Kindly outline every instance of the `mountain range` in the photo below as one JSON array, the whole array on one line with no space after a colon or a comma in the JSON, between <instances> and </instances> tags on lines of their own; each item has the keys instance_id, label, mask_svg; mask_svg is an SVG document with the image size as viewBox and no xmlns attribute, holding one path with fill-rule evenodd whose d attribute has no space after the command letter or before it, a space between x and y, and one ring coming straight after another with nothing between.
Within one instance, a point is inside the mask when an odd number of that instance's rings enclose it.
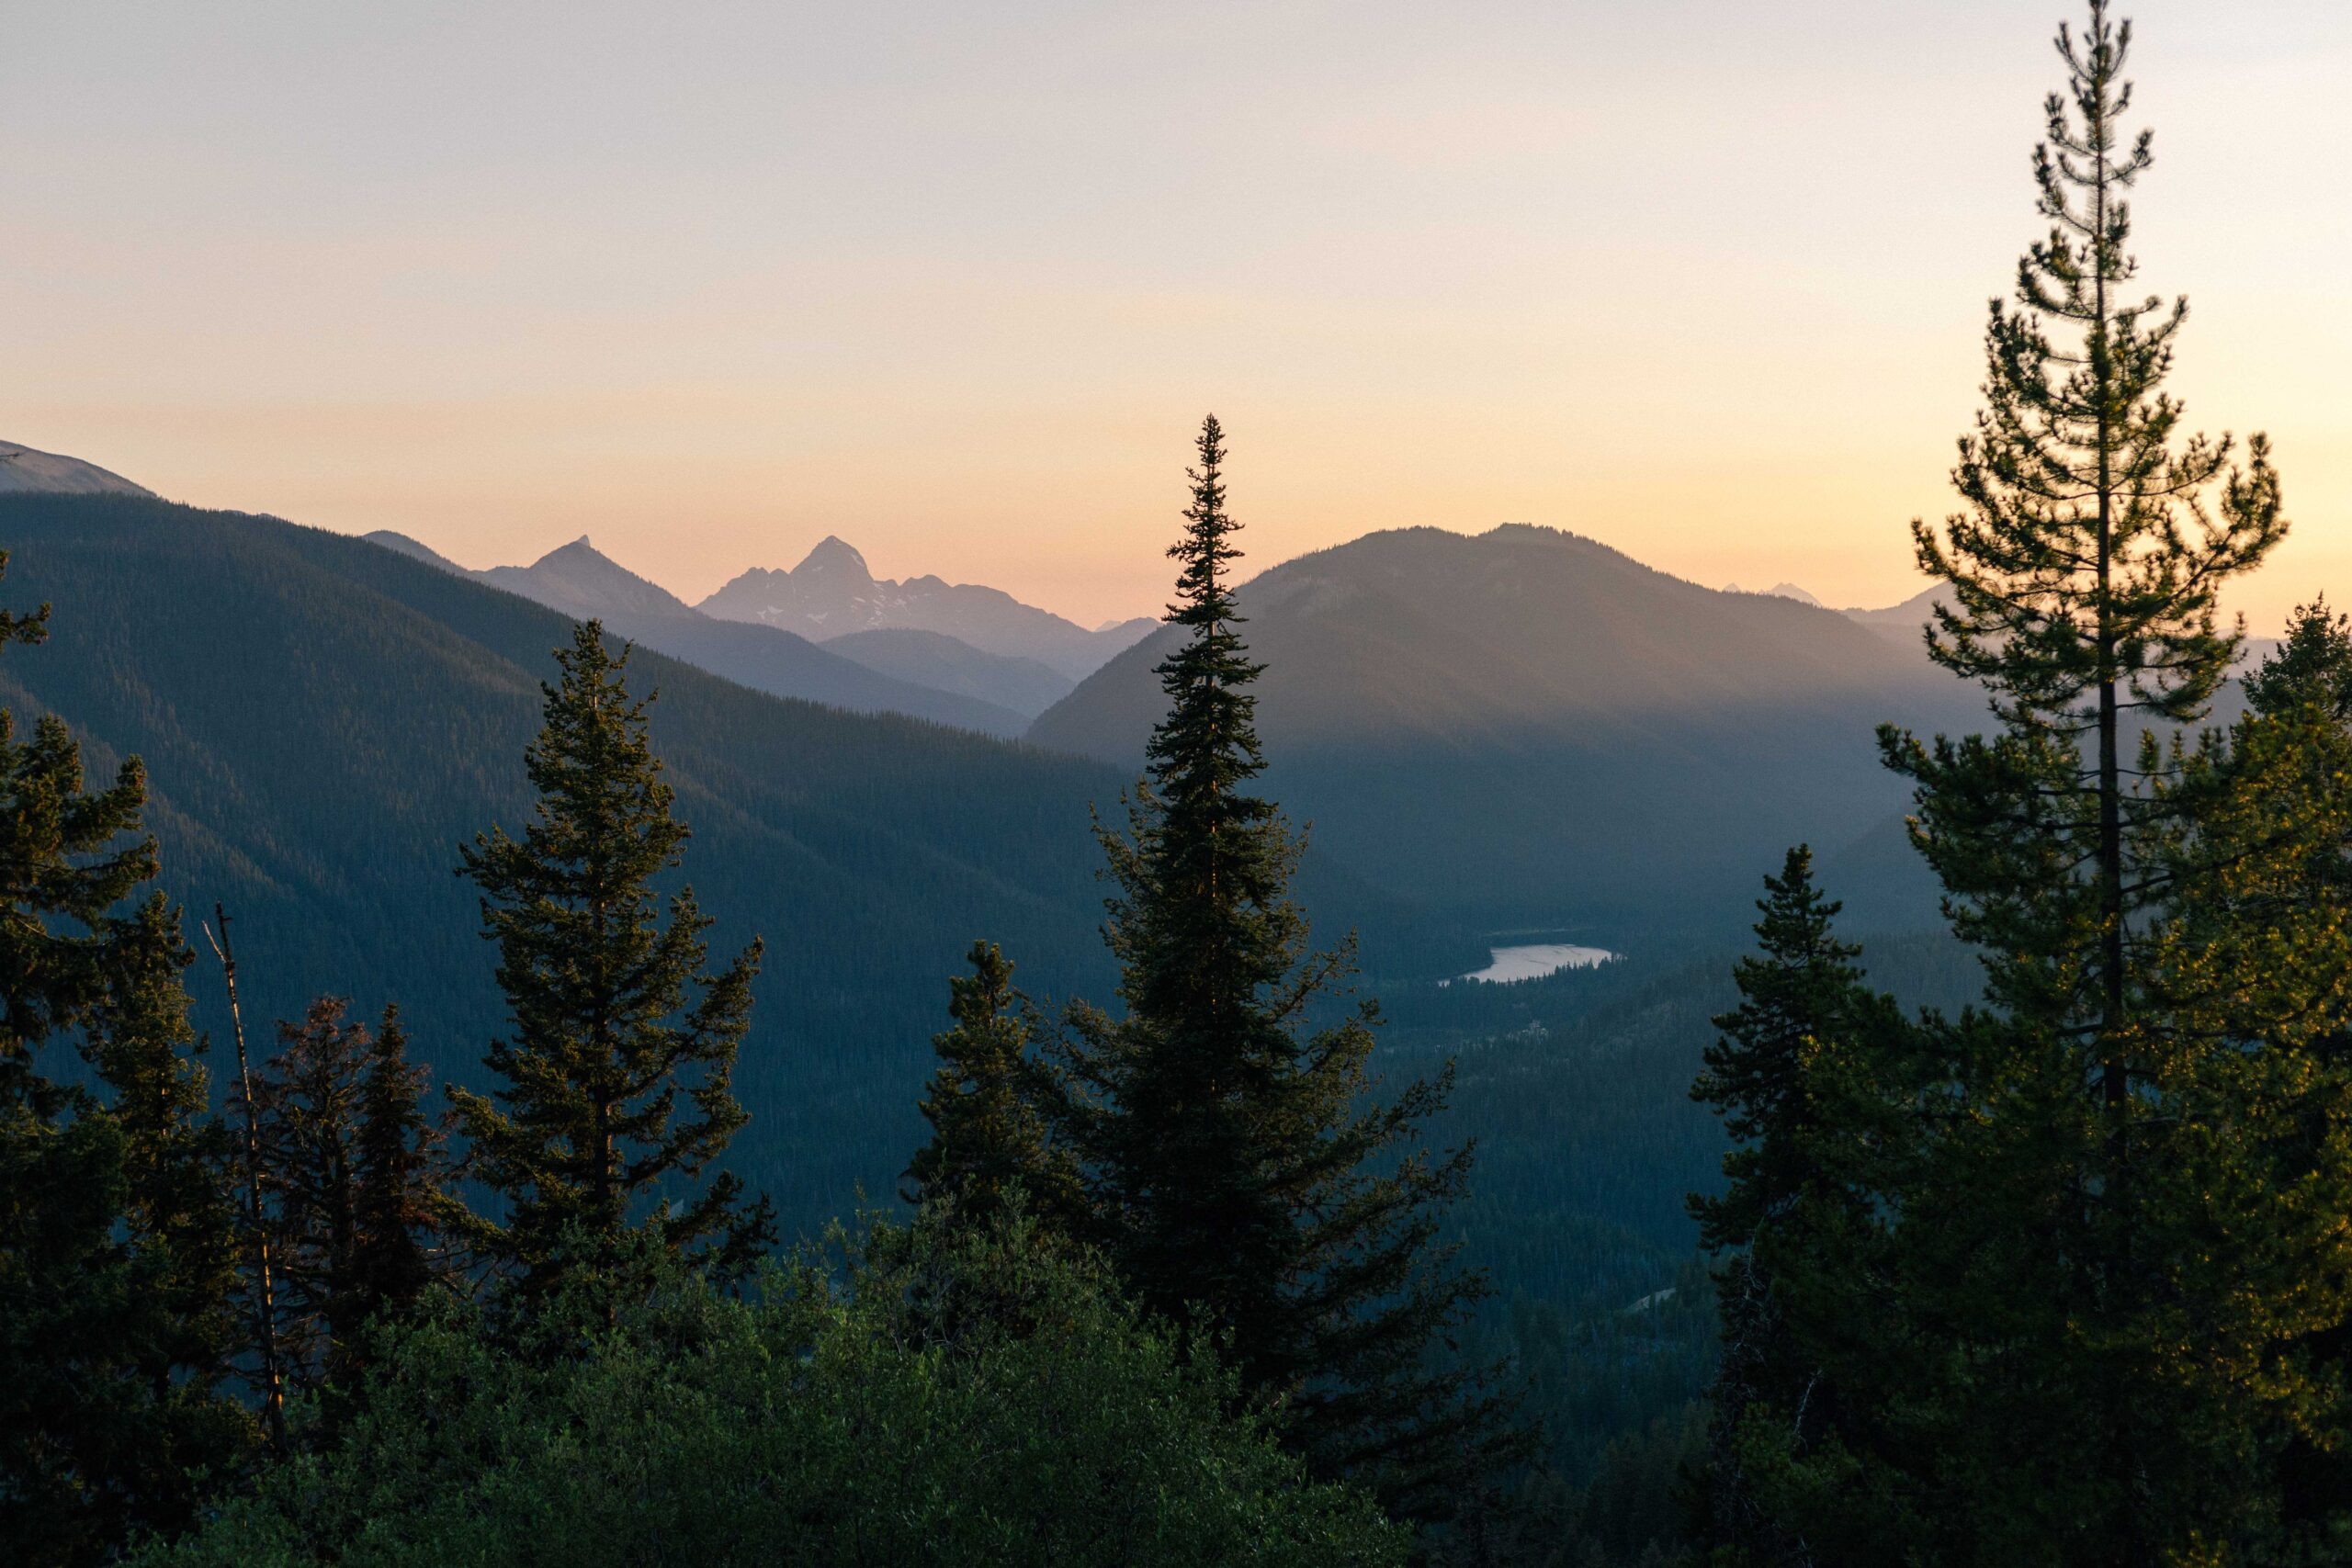
<instances>
[{"instance_id":1,"label":"mountain range","mask_svg":"<svg viewBox=\"0 0 2352 1568\"><path fill-rule=\"evenodd\" d=\"M1003 737L1019 736L1032 715L986 699L980 681L966 680L959 690L904 678L776 626L713 618L605 557L584 536L552 551L528 566L501 566L470 572L406 536L383 530L367 536L370 541L580 618L598 617L616 634L758 691L864 712L896 713Z\"/></svg>"},{"instance_id":2,"label":"mountain range","mask_svg":"<svg viewBox=\"0 0 2352 1568\"><path fill-rule=\"evenodd\" d=\"M1890 924L1930 924L1901 833L1904 787L1879 766L1872 734L1882 720L1928 729L1977 728L1984 716L1974 691L1927 662L1917 639L1930 594L1885 611L1838 614L1783 586L1769 595L1713 591L1649 569L1595 540L1513 524L1472 537L1429 527L1382 532L1273 567L1239 589L1251 651L1270 666L1261 687L1271 790L1331 856L1403 907L1433 909L1456 928L1572 933L1607 946L1674 937L1712 922L1736 938L1756 877L1791 840L1812 840L1830 868L1849 860L1860 886L1841 890ZM829 537L791 570L746 572L695 606L576 540L527 566L468 572L413 540L384 533L373 541L460 578L577 616L600 615L614 633L753 691L979 730L1134 771L1162 697L1152 671L1177 633L1140 620L1091 632L996 591L930 579L876 580L854 547Z\"/></svg>"},{"instance_id":3,"label":"mountain range","mask_svg":"<svg viewBox=\"0 0 2352 1568\"><path fill-rule=\"evenodd\" d=\"M998 590L925 576L899 581L874 579L861 553L840 538L828 536L793 570L747 570L697 606L710 615L780 627L820 642L876 629L916 629L950 637L980 651L1041 662L1074 682L1083 679L1114 655L1151 633L1160 623L1148 617L1111 623L1091 631L1058 615L1023 603Z\"/></svg>"}]
</instances>

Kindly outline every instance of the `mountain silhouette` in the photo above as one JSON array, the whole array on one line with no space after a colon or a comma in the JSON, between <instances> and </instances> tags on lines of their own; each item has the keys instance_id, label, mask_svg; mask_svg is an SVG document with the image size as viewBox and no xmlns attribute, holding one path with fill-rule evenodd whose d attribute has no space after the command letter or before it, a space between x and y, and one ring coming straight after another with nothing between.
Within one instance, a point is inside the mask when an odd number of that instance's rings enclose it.
<instances>
[{"instance_id":1,"label":"mountain silhouette","mask_svg":"<svg viewBox=\"0 0 2352 1568\"><path fill-rule=\"evenodd\" d=\"M874 578L860 551L830 535L789 570L752 568L727 583L697 606L711 616L777 626L818 641L878 629L911 629L944 635L988 654L1035 660L1077 682L1159 625L1148 617L1113 624L1091 631L1059 615L1022 603L1001 591L925 576L900 581Z\"/></svg>"}]
</instances>

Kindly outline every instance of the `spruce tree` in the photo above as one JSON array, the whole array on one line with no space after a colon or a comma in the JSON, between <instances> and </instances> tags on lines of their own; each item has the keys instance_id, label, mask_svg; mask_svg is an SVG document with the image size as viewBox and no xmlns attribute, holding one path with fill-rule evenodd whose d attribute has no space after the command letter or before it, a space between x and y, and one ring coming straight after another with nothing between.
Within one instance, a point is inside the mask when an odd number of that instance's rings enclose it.
<instances>
[{"instance_id":1,"label":"spruce tree","mask_svg":"<svg viewBox=\"0 0 2352 1568\"><path fill-rule=\"evenodd\" d=\"M424 1110L427 1070L407 1059L407 1037L396 1006L387 1005L368 1046L358 1100L354 1211L357 1232L346 1299L357 1320L410 1311L434 1288L463 1289L480 1224L456 1191L464 1168L448 1150L448 1117L430 1118Z\"/></svg>"},{"instance_id":2,"label":"spruce tree","mask_svg":"<svg viewBox=\"0 0 2352 1568\"><path fill-rule=\"evenodd\" d=\"M493 1245L536 1293L567 1269L566 1235L580 1236L599 1270L616 1268L631 1233L663 1253L690 1256L726 1273L741 1269L774 1238L769 1205L746 1201L740 1179L724 1171L702 1180L748 1117L731 1092L731 1071L748 1023L761 947L756 940L721 970L705 972L707 918L685 887L663 899L655 882L681 864L689 829L673 816L673 794L648 741L646 706L625 687L628 650L609 651L599 622L588 621L557 655L561 678L545 690L544 727L526 756L538 799L522 839L495 827L463 850L462 873L480 888L484 936L496 943L512 1029L484 1057L502 1083L492 1096L450 1089L480 1179L506 1201Z\"/></svg>"},{"instance_id":3,"label":"spruce tree","mask_svg":"<svg viewBox=\"0 0 2352 1568\"><path fill-rule=\"evenodd\" d=\"M233 1473L251 1446L252 1422L220 1391L226 1348L225 1195L208 1188L202 1074L190 1061L176 918L158 897L117 911L156 870L154 843L141 833L145 775L136 759L125 762L110 786L87 791L78 745L60 719L44 716L26 740L0 710L0 1560L45 1567L107 1561L136 1531L175 1531L194 1517L207 1471L215 1481ZM61 1079L51 1055L71 1041L114 1101ZM0 610L0 644L40 642L49 609L27 616Z\"/></svg>"},{"instance_id":4,"label":"spruce tree","mask_svg":"<svg viewBox=\"0 0 2352 1568\"><path fill-rule=\"evenodd\" d=\"M1227 573L1239 556L1225 499L1223 432L1213 416L1201 428L1184 533L1170 552L1181 568L1170 619L1186 637L1157 669L1170 705L1148 746L1148 776L1131 794L1126 830L1100 829L1114 884L1105 935L1121 968L1121 1017L1080 1005L1071 1010L1063 1131L1085 1163L1091 1231L1143 1304L1182 1325L1222 1336L1246 1391L1283 1404L1291 1438L1329 1472L1360 1475L1402 1514L1430 1517L1458 1505L1483 1466L1516 1448L1500 1403L1474 1374L1438 1364L1485 1282L1459 1268L1440 1227L1470 1168L1468 1148L1433 1156L1413 1144L1444 1101L1449 1080L1412 1083L1385 1104L1373 1102L1374 1005L1341 1006L1353 947L1310 953L1306 919L1288 892L1302 848L1271 803L1250 787L1263 768L1251 686L1263 667L1249 657Z\"/></svg>"},{"instance_id":5,"label":"spruce tree","mask_svg":"<svg viewBox=\"0 0 2352 1568\"><path fill-rule=\"evenodd\" d=\"M951 1028L933 1038L940 1062L920 1107L933 1136L910 1160L905 1194L909 1202L951 1209L958 1224L984 1227L1001 1219L1017 1200L1028 1213L1065 1220L1077 1207L1076 1174L1065 1150L1052 1145L1030 1026L1019 1010L1024 1005L1012 986L1012 966L994 943L976 941L968 956L971 973L950 978Z\"/></svg>"},{"instance_id":6,"label":"spruce tree","mask_svg":"<svg viewBox=\"0 0 2352 1568\"><path fill-rule=\"evenodd\" d=\"M233 1194L226 1177L233 1147L226 1128L210 1114L209 1076L199 1057L205 1046L192 1027L185 974L194 956L182 936L180 914L161 893L153 893L107 924L112 948L108 991L85 1032L84 1052L104 1093L106 1111L124 1134L124 1224L160 1333L147 1352L148 1376L159 1406L187 1405L192 1419L211 1425L213 1441L232 1452L242 1440L243 1419L219 1392L232 1363L245 1346L245 1322L236 1307L241 1254Z\"/></svg>"},{"instance_id":7,"label":"spruce tree","mask_svg":"<svg viewBox=\"0 0 2352 1568\"><path fill-rule=\"evenodd\" d=\"M1987 1008L1939 1032L1940 1078L1919 1100L1917 1162L1895 1202L1905 1309L1886 1330L1934 1353L1902 1405L1911 1438L1899 1490L1924 1509L1917 1526L1931 1556L2141 1564L2250 1540L2249 1476L2292 1393L2268 1373L2301 1314L2246 1294L2245 1271L2267 1269L2289 1228L2262 1192L2268 1107L2210 1007L2186 1002L2198 961L2179 939L2218 863L2204 852L2227 796L2153 731L2198 720L2226 677L2239 640L2217 609L2229 581L2261 562L2287 528L2266 442L2185 436L2180 402L2164 389L2187 306L2136 296L2127 197L2152 164L2149 134L2127 132L2129 28L2092 0L2086 29L2058 33L2069 86L2047 101L2048 134L2033 158L2040 211L2052 228L2020 261L2012 301L1992 303L1984 409L1952 476L1965 508L1939 529L1914 524L1919 563L1952 590L1926 637L1933 658L1988 688L1998 732L1928 745L1889 729L1885 756L1917 784L1914 837L1943 884L1955 930L1985 954Z\"/></svg>"},{"instance_id":8,"label":"spruce tree","mask_svg":"<svg viewBox=\"0 0 2352 1568\"><path fill-rule=\"evenodd\" d=\"M432 1285L458 1281L453 1256L469 1219L449 1190L456 1172L445 1155L445 1134L422 1111L423 1075L407 1065L396 1011L388 1008L380 1034L348 1018L346 998L326 996L313 1001L300 1023L278 1023L280 1048L255 1079L254 1099L263 1154L280 1347L296 1389L351 1388L362 1363L365 1328L373 1317L407 1311Z\"/></svg>"},{"instance_id":9,"label":"spruce tree","mask_svg":"<svg viewBox=\"0 0 2352 1568\"><path fill-rule=\"evenodd\" d=\"M1690 1201L1703 1247L1722 1259L1715 1275L1723 1350L1712 1390L1705 1526L1711 1544L1752 1566L1897 1555L1902 1540L1814 1482L1819 1472L1843 1474L1877 1442L1870 1404L1885 1382L1842 1353L1853 1323L1883 1313L1886 1288L1882 1198L1900 1182L1884 1165L1887 1150L1902 1148L1902 1070L1908 1055L1902 1018L1887 998L1865 986L1857 946L1838 940L1832 926L1839 908L1815 886L1809 848L1792 848L1758 904L1758 954L1736 964L1740 1006L1714 1021L1723 1036L1708 1051L1691 1098L1717 1107L1736 1146L1724 1157L1724 1192Z\"/></svg>"}]
</instances>

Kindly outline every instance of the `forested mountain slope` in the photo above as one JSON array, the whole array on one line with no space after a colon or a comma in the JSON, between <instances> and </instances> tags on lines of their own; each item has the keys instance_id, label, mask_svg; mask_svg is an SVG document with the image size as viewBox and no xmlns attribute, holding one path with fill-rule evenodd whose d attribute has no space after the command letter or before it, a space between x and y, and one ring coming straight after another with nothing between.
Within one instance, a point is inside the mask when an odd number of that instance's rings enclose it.
<instances>
[{"instance_id":1,"label":"forested mountain slope","mask_svg":"<svg viewBox=\"0 0 2352 1568\"><path fill-rule=\"evenodd\" d=\"M1318 842L1396 891L1447 904L1478 923L1588 930L1603 943L1704 924L1714 936L1736 936L1754 879L1789 843L1808 839L1833 850L1899 814L1906 792L1878 765L1872 729L1884 719L1931 728L1977 728L1982 701L1917 652L1838 614L1782 597L1715 592L1656 571L1589 539L1515 524L1473 537L1426 528L1381 533L1274 567L1241 591L1251 652L1268 662L1261 709L1276 795L1316 827ZM1164 631L1114 660L1030 728L1036 743L1122 762L1136 756L1150 720Z\"/></svg>"},{"instance_id":2,"label":"forested mountain slope","mask_svg":"<svg viewBox=\"0 0 2352 1568\"><path fill-rule=\"evenodd\" d=\"M943 691L957 693L1008 708L1031 719L1074 689L1074 680L1033 659L985 652L951 636L910 627L876 627L825 639L822 649L888 675Z\"/></svg>"},{"instance_id":3,"label":"forested mountain slope","mask_svg":"<svg viewBox=\"0 0 2352 1568\"><path fill-rule=\"evenodd\" d=\"M51 640L0 657L0 705L58 712L83 736L95 769L137 752L147 764L168 890L198 915L222 900L233 914L249 1023L295 1016L316 992L348 991L366 1011L397 998L413 1021L420 1054L448 1073L469 1076L501 1016L471 895L455 875L458 843L496 821L518 830L527 800L522 750L539 725L539 687L570 626L554 612L364 541L266 519L130 497L0 496L0 547L10 550L5 601L55 605ZM775 699L644 650L633 664L635 690L660 689L652 732L694 834L686 868L726 953L758 931L768 953L738 1085L754 1118L733 1163L775 1194L794 1225L844 1211L859 1185L885 1196L921 1130L914 1110L952 973L975 936L1000 940L1036 990L1107 995L1089 807L1115 807L1119 772L928 724ZM1324 859L1306 876L1308 904L1330 933L1362 924L1371 965L1428 975L1460 971L1480 955L1475 940L1377 897ZM217 979L208 967L192 977L199 999L217 1015Z\"/></svg>"}]
</instances>

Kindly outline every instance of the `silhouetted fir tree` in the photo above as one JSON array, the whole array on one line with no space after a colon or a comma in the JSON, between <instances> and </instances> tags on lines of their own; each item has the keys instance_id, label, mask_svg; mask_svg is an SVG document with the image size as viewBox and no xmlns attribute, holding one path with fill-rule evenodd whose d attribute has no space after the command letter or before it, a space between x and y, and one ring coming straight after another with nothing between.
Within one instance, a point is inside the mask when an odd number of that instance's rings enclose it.
<instances>
[{"instance_id":1,"label":"silhouetted fir tree","mask_svg":"<svg viewBox=\"0 0 2352 1568\"><path fill-rule=\"evenodd\" d=\"M86 1031L85 1053L105 1094L106 1111L123 1132L126 1160L124 1225L145 1271L144 1292L168 1329L149 1353L149 1377L160 1404L210 1397L244 1346L247 1325L237 1306L241 1252L234 1195L227 1178L233 1147L228 1130L210 1115L209 1076L198 1057L204 1045L192 1029L185 975L195 955L183 941L180 913L155 892L107 924L112 947L108 992ZM209 1414L228 1423L218 1435L234 1446L243 1423L220 1401Z\"/></svg>"},{"instance_id":2,"label":"silhouetted fir tree","mask_svg":"<svg viewBox=\"0 0 2352 1568\"><path fill-rule=\"evenodd\" d=\"M1736 964L1739 1007L1714 1021L1723 1036L1709 1048L1691 1098L1717 1107L1736 1146L1723 1158L1727 1185L1721 1197L1690 1199L1703 1247L1723 1259L1715 1274L1723 1353L1712 1388L1705 1499L1708 1540L1745 1565L1854 1560L1871 1551L1900 1552L1900 1538L1843 1535L1788 1483L1826 1452L1871 1443L1868 1402L1881 1380L1849 1388L1836 1344L1850 1322L1880 1311L1886 1287L1881 1199L1892 1183L1883 1153L1903 1144L1905 1029L1891 1000L1865 986L1857 946L1837 939L1832 925L1839 908L1816 888L1808 848L1791 849L1779 876L1768 876L1756 931L1759 953Z\"/></svg>"},{"instance_id":3,"label":"silhouetted fir tree","mask_svg":"<svg viewBox=\"0 0 2352 1568\"><path fill-rule=\"evenodd\" d=\"M1081 1005L1071 1009L1063 1129L1086 1166L1091 1232L1143 1303L1180 1323L1225 1337L1245 1390L1284 1402L1291 1439L1329 1472L1353 1474L1377 1486L1393 1511L1426 1518L1460 1506L1484 1468L1522 1447L1501 1402L1475 1373L1442 1364L1453 1330L1485 1291L1483 1278L1460 1269L1440 1227L1470 1168L1468 1148L1434 1157L1410 1145L1444 1100L1451 1077L1412 1084L1385 1105L1372 1102L1374 1006L1362 1002L1319 1022L1315 1009L1335 1003L1353 961L1351 946L1310 954L1306 920L1287 891L1301 851L1272 804L1249 789L1264 764L1254 728L1256 663L1247 654L1226 572L1238 555L1225 502L1223 432L1211 416L1200 432L1170 621L1188 635L1158 668L1170 706L1149 740L1148 777L1130 796L1127 831L1099 830L1114 883L1106 937L1122 968L1121 1018Z\"/></svg>"},{"instance_id":4,"label":"silhouetted fir tree","mask_svg":"<svg viewBox=\"0 0 2352 1568\"><path fill-rule=\"evenodd\" d=\"M347 1018L346 998L322 996L311 1004L300 1023L279 1022L280 1049L256 1077L254 1091L266 1190L280 1347L291 1382L298 1389L350 1388L362 1366L365 1327L372 1318L409 1308L435 1281L455 1280L450 1254L469 1218L448 1189L455 1174L444 1152L445 1134L422 1114L423 1074L407 1066L396 1012L388 1008L382 1034Z\"/></svg>"},{"instance_id":5,"label":"silhouetted fir tree","mask_svg":"<svg viewBox=\"0 0 2352 1568\"><path fill-rule=\"evenodd\" d=\"M359 1323L383 1314L405 1314L434 1288L462 1288L473 1244L483 1229L456 1192L462 1168L448 1150L448 1117L430 1118L424 1110L428 1073L407 1058L407 1038L395 1006L388 1005L368 1045L359 1096L356 1158L357 1189L353 1205L358 1235L352 1260L349 1300Z\"/></svg>"},{"instance_id":6,"label":"silhouetted fir tree","mask_svg":"<svg viewBox=\"0 0 2352 1568\"><path fill-rule=\"evenodd\" d=\"M1031 1029L1020 1010L1024 1004L1012 985L1013 967L994 943L976 941L968 955L971 973L950 978L952 1028L933 1037L940 1062L920 1108L933 1134L910 1163L905 1198L917 1205L947 1205L960 1224L986 1227L1004 1216L1017 1189L1024 1212L1066 1223L1078 1205L1077 1176L1066 1151L1052 1144Z\"/></svg>"},{"instance_id":7,"label":"silhouetted fir tree","mask_svg":"<svg viewBox=\"0 0 2352 1568\"><path fill-rule=\"evenodd\" d=\"M2278 479L2259 435L2235 465L2232 442L2182 436L2180 403L2163 390L2186 305L2133 298L2126 195L2151 164L2148 134L2126 135L2128 28L2093 0L2086 31L2059 30L2069 88L2051 97L2034 175L2051 232L2020 261L2013 304L1992 304L1984 410L1953 474L1966 509L1939 530L1914 524L1920 564L1952 589L1927 639L1936 660L1989 687L1999 733L1927 745L1890 729L1882 736L1889 764L1917 781L1916 839L1944 886L1956 931L1985 953L1989 1008L1944 1032L1947 1080L1926 1105L1923 1163L1899 1201L1909 1328L1943 1353L1933 1385L1910 1393L1911 1472L1888 1485L1923 1500L1921 1550L1941 1558L2143 1564L2188 1550L2231 1551L2262 1506L2246 1492L2255 1460L2293 1393L2264 1365L2297 1327L2241 1286L2290 1227L2246 1178L2266 1106L2214 1033L2212 1010L2180 1005L2189 955L2177 929L2215 862L2195 850L2218 794L2182 772L2181 755L2130 730L2194 721L2226 677L2239 637L2220 628L2217 597L2284 536Z\"/></svg>"},{"instance_id":8,"label":"silhouetted fir tree","mask_svg":"<svg viewBox=\"0 0 2352 1568\"><path fill-rule=\"evenodd\" d=\"M775 1238L768 1204L746 1201L740 1179L719 1172L688 1195L748 1118L730 1090L731 1069L749 1021L758 941L718 972L704 972L708 925L688 887L662 900L654 879L680 865L690 830L672 815L673 793L647 740L646 705L626 691L627 653L607 650L600 623L588 621L557 655L561 679L545 691L545 726L526 758L539 801L520 840L495 827L464 850L462 873L481 889L484 935L495 942L513 1028L484 1057L503 1083L491 1097L450 1089L478 1177L509 1205L492 1243L536 1292L567 1267L560 1240L575 1229L607 1267L625 1232L729 1273L741 1269Z\"/></svg>"},{"instance_id":9,"label":"silhouetted fir tree","mask_svg":"<svg viewBox=\"0 0 2352 1568\"><path fill-rule=\"evenodd\" d=\"M232 1095L231 1114L255 1126L271 1266L277 1347L289 1392L316 1392L340 1372L336 1328L351 1317L345 1303L357 1235L354 1210L357 1083L355 1068L364 1050L364 1025L345 1022L345 999L322 997L311 1003L301 1023L277 1022L279 1050L254 1072L251 1107Z\"/></svg>"},{"instance_id":10,"label":"silhouetted fir tree","mask_svg":"<svg viewBox=\"0 0 2352 1568\"><path fill-rule=\"evenodd\" d=\"M154 843L140 832L146 788L138 761L126 761L111 786L87 792L77 744L61 720L45 716L26 741L0 711L0 1560L42 1567L107 1561L135 1531L175 1531L194 1517L204 1480L232 1473L251 1447L252 1422L219 1392L227 1280L220 1255L222 1196L206 1190L201 1076L188 1061L177 925L159 898L118 916L113 910L155 873ZM72 1039L119 1103L59 1081L39 1056ZM29 617L0 610L0 643L38 643L45 634L47 606Z\"/></svg>"}]
</instances>

